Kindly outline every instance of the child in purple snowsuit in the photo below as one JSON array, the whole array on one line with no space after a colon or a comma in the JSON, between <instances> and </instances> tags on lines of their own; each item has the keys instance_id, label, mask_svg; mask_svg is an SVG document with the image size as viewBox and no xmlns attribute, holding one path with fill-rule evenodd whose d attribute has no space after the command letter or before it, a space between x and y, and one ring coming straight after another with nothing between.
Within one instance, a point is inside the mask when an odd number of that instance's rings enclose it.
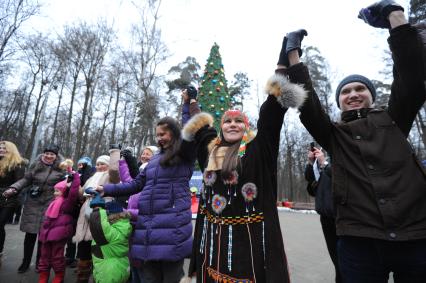
<instances>
[{"instance_id":1,"label":"child in purple snowsuit","mask_svg":"<svg viewBox=\"0 0 426 283\"><path fill-rule=\"evenodd\" d=\"M79 173L71 171L72 161L68 165L68 171L71 175L64 180L58 183L54 187L54 193L55 197L49 206L45 213L45 217L39 233L39 239L42 243L40 260L38 265L39 271L39 283L48 282L50 272L50 268L54 268L55 276L52 283L58 283L63 282L66 268L64 250L67 240L73 236L74 232L74 225L73 211L78 198L78 191L80 184Z\"/></svg>"}]
</instances>

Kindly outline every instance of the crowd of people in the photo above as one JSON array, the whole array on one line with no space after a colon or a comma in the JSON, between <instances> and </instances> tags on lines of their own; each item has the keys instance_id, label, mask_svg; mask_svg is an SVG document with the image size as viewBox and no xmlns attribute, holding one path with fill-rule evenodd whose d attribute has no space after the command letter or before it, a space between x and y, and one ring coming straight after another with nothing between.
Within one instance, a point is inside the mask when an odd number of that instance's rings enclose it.
<instances>
[{"instance_id":1,"label":"crowd of people","mask_svg":"<svg viewBox=\"0 0 426 283\"><path fill-rule=\"evenodd\" d=\"M223 114L218 133L213 124L214 117L198 108L196 87L189 85L182 90L182 123L171 117L162 117L156 124L157 145L146 146L140 150L140 158L136 158L132 150L113 143L107 155L97 156L94 169L91 157L83 156L78 161L75 169L71 160L62 158L58 145L49 144L30 166L12 142L0 140L0 265L5 242L5 226L22 200L21 231L25 233L22 264L17 269L22 274L29 269L36 244L37 248L35 265L41 283L48 282L51 268L55 275L52 282L63 283L67 264L77 268L77 282L111 282L159 283L198 282L290 282L290 275L277 210L277 162L284 115L290 107L300 110L300 120L315 140L308 152L305 174L309 194L315 197L315 208L318 213L330 257L335 267L335 281L341 283L387 282L391 271L395 282L426 282L426 170L406 141L414 119L426 99L425 47L418 30L407 22L402 6L390 0L382 0L360 11L359 17L372 27L389 29L390 36L388 40L394 61L392 90L387 108L375 107L376 89L368 78L357 74L349 75L340 82L335 93L336 102L341 111L341 121L333 122L323 109L314 88L307 66L301 62L302 51L301 44L308 31L301 29L287 33L283 40L275 74L269 79L266 89L268 96L260 108L256 131L252 130L248 117L239 109L229 109ZM203 185L193 228L191 206L196 192L188 187L197 160L203 175ZM189 270L184 271L184 258L190 258Z\"/></svg>"}]
</instances>

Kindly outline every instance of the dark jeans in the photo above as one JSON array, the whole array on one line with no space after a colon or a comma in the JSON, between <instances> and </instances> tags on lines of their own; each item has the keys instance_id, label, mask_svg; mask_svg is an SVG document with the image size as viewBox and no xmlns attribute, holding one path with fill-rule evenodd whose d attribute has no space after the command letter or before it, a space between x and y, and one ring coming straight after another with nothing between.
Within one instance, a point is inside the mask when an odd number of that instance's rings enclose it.
<instances>
[{"instance_id":1,"label":"dark jeans","mask_svg":"<svg viewBox=\"0 0 426 283\"><path fill-rule=\"evenodd\" d=\"M14 207L0 207L0 253L3 252L4 245L6 233L4 228L10 217L10 215L13 215Z\"/></svg>"},{"instance_id":2,"label":"dark jeans","mask_svg":"<svg viewBox=\"0 0 426 283\"><path fill-rule=\"evenodd\" d=\"M72 242L72 238L68 239L66 246L65 256L67 260L74 260L76 256L77 245L76 244Z\"/></svg>"},{"instance_id":3,"label":"dark jeans","mask_svg":"<svg viewBox=\"0 0 426 283\"><path fill-rule=\"evenodd\" d=\"M389 273L393 271L394 283L415 283L426 282L426 240L406 241L401 242L372 239L368 238L343 236L338 239L338 254L339 266L344 283L383 283L388 282Z\"/></svg>"},{"instance_id":4,"label":"dark jeans","mask_svg":"<svg viewBox=\"0 0 426 283\"><path fill-rule=\"evenodd\" d=\"M139 275L143 283L178 283L184 275L183 266L184 260L174 262L166 261L147 261L143 263L140 269L138 269Z\"/></svg>"},{"instance_id":5,"label":"dark jeans","mask_svg":"<svg viewBox=\"0 0 426 283\"><path fill-rule=\"evenodd\" d=\"M336 230L335 219L331 217L321 216L320 215L320 220L322 228L328 251L328 252L333 263L335 268L335 283L339 283L343 282L339 271L337 255L337 244L338 238L336 234Z\"/></svg>"}]
</instances>

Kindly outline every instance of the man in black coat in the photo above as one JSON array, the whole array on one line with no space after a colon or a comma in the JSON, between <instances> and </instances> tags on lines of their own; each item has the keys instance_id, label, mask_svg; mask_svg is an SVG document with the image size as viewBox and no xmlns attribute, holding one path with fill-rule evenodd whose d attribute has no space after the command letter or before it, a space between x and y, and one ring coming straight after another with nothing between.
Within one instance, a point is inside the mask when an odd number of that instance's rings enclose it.
<instances>
[{"instance_id":1,"label":"man in black coat","mask_svg":"<svg viewBox=\"0 0 426 283\"><path fill-rule=\"evenodd\" d=\"M307 34L305 29L289 33L284 40L283 49L276 73L287 75L292 82L303 84L309 95L301 109L300 119L315 140L333 157L332 172L333 195L336 212L336 230L339 237L337 250L340 270L344 282L354 283L367 282L387 282L390 272L393 272L395 282L426 282L426 172L408 142L407 138L416 115L426 100L425 73L422 57L422 43L416 28L408 24L401 6L390 0L382 0L360 11L359 17L371 26L389 29L390 35L388 40L394 62L393 74L394 78L389 101L386 109L374 108L375 87L369 79L360 75L351 75L342 80L336 91L336 101L341 110L341 121L333 123L323 109L312 85L308 70L299 60L302 39ZM347 44L366 44L363 39L355 38L353 43L340 43L342 48Z\"/></svg>"}]
</instances>

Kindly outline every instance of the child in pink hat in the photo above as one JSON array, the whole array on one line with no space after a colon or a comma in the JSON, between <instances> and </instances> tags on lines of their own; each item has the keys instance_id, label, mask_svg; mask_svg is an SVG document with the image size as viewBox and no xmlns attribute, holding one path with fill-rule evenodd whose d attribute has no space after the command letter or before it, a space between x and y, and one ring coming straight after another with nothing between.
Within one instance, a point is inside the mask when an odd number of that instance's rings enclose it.
<instances>
[{"instance_id":1,"label":"child in pink hat","mask_svg":"<svg viewBox=\"0 0 426 283\"><path fill-rule=\"evenodd\" d=\"M54 187L54 198L48 207L45 213L45 217L39 235L39 239L42 243L41 254L39 264L39 283L47 283L49 278L50 268L54 268L55 276L52 282L57 283L63 282L65 274L66 263L65 263L64 250L67 240L72 237L74 233L73 218L73 211L78 198L78 191L80 184L80 179L77 172L72 171L72 160L65 160L60 166L68 172L66 179L58 183Z\"/></svg>"}]
</instances>

